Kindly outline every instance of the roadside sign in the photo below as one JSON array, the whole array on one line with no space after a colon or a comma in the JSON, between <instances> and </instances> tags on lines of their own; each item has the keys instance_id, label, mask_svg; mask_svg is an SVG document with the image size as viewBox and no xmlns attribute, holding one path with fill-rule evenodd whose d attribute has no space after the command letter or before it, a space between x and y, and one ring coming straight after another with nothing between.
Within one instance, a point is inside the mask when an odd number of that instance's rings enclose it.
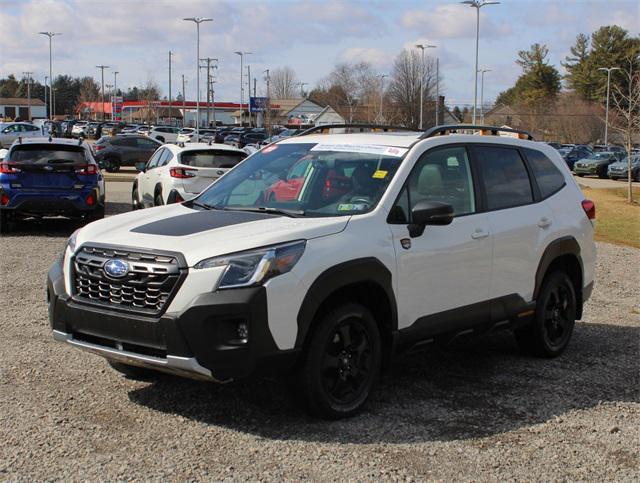
<instances>
[{"instance_id":1,"label":"roadside sign","mask_svg":"<svg viewBox=\"0 0 640 483\"><path fill-rule=\"evenodd\" d=\"M251 113L263 112L267 109L268 101L268 97L250 97L250 101L249 105Z\"/></svg>"}]
</instances>

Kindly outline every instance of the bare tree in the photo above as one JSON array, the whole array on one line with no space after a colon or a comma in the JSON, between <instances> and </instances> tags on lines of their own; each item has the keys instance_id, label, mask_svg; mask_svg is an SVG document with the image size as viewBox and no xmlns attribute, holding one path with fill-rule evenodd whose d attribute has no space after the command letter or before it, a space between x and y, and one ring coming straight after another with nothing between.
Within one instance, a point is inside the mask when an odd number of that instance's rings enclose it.
<instances>
[{"instance_id":1,"label":"bare tree","mask_svg":"<svg viewBox=\"0 0 640 483\"><path fill-rule=\"evenodd\" d=\"M287 66L275 69L270 72L270 89L271 97L275 99L289 99L298 97L297 85L298 81L297 75L291 67Z\"/></svg>"},{"instance_id":2,"label":"bare tree","mask_svg":"<svg viewBox=\"0 0 640 483\"><path fill-rule=\"evenodd\" d=\"M139 96L141 100L145 101L146 105L146 123L151 125L152 121L157 123L158 117L157 103L154 101L158 101L160 96L160 88L153 77L149 76L145 85L139 92Z\"/></svg>"},{"instance_id":3,"label":"bare tree","mask_svg":"<svg viewBox=\"0 0 640 483\"><path fill-rule=\"evenodd\" d=\"M422 85L424 90L423 95L423 118L427 121L423 124L429 127L429 120L434 123L434 95L436 80L436 68L434 59L426 55L423 66L421 54L413 50L409 51L405 49L395 59L388 91L389 99L394 106L396 113L395 118L406 126L413 128L419 128L421 76L423 80Z\"/></svg>"},{"instance_id":4,"label":"bare tree","mask_svg":"<svg viewBox=\"0 0 640 483\"><path fill-rule=\"evenodd\" d=\"M628 200L631 204L633 200L632 179L632 158L631 153L633 136L640 133L640 72L633 70L634 63L632 59L628 59L628 69L621 71L626 78L624 84L628 84L628 90L615 84L612 95L613 105L611 120L612 120L611 127L615 130L622 134L627 151L628 171Z\"/></svg>"},{"instance_id":5,"label":"bare tree","mask_svg":"<svg viewBox=\"0 0 640 483\"><path fill-rule=\"evenodd\" d=\"M321 88L328 93L333 93L341 98L335 100L336 104L336 108L346 105L348 112L349 123L354 121L354 109L360 104L364 106L368 98L372 97L376 90L377 82L375 72L372 67L368 62L360 62L355 64L347 63L342 63L335 66L333 70L321 85ZM359 117L367 117L367 113Z\"/></svg>"}]
</instances>

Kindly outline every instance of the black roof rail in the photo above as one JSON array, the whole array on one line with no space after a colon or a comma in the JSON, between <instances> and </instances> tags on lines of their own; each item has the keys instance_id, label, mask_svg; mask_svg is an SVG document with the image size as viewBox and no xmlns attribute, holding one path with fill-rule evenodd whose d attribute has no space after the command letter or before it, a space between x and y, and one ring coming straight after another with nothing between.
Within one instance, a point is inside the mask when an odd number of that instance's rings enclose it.
<instances>
[{"instance_id":1,"label":"black roof rail","mask_svg":"<svg viewBox=\"0 0 640 483\"><path fill-rule=\"evenodd\" d=\"M443 135L461 130L467 130L490 131L492 135L498 135L498 132L504 132L513 133L525 136L529 140L535 140L529 132L522 130L492 126L488 126L468 124L455 124L453 125L446 125L436 126L427 130L421 135L420 139L425 139L439 135Z\"/></svg>"},{"instance_id":2,"label":"black roof rail","mask_svg":"<svg viewBox=\"0 0 640 483\"><path fill-rule=\"evenodd\" d=\"M401 126L394 126L374 124L364 124L346 123L344 124L331 124L315 126L305 130L294 137L303 136L331 129L346 129L350 133L366 132L363 129L371 130L371 132L387 132L400 131L421 132L418 130Z\"/></svg>"}]
</instances>

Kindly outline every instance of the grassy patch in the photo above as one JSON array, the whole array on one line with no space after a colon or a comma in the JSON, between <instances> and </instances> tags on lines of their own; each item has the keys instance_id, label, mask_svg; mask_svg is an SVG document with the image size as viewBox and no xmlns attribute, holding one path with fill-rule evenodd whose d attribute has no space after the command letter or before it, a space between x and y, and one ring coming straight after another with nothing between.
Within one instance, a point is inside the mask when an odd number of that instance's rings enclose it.
<instances>
[{"instance_id":1,"label":"grassy patch","mask_svg":"<svg viewBox=\"0 0 640 483\"><path fill-rule=\"evenodd\" d=\"M596 205L596 231L595 236L596 240L610 243L619 244L640 248L640 188L634 186L634 204L627 203L627 188L595 189L584 187L582 189L586 197L594 201Z\"/></svg>"}]
</instances>

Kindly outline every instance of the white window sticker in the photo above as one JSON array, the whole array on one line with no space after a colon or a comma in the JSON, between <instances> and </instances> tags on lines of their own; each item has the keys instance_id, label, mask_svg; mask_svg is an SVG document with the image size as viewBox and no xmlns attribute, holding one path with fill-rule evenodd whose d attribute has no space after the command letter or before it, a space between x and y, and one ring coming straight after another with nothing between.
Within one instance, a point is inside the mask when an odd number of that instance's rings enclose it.
<instances>
[{"instance_id":1,"label":"white window sticker","mask_svg":"<svg viewBox=\"0 0 640 483\"><path fill-rule=\"evenodd\" d=\"M324 151L356 153L382 155L396 157L402 157L409 149L403 148L375 145L342 144L318 144L309 151Z\"/></svg>"}]
</instances>

